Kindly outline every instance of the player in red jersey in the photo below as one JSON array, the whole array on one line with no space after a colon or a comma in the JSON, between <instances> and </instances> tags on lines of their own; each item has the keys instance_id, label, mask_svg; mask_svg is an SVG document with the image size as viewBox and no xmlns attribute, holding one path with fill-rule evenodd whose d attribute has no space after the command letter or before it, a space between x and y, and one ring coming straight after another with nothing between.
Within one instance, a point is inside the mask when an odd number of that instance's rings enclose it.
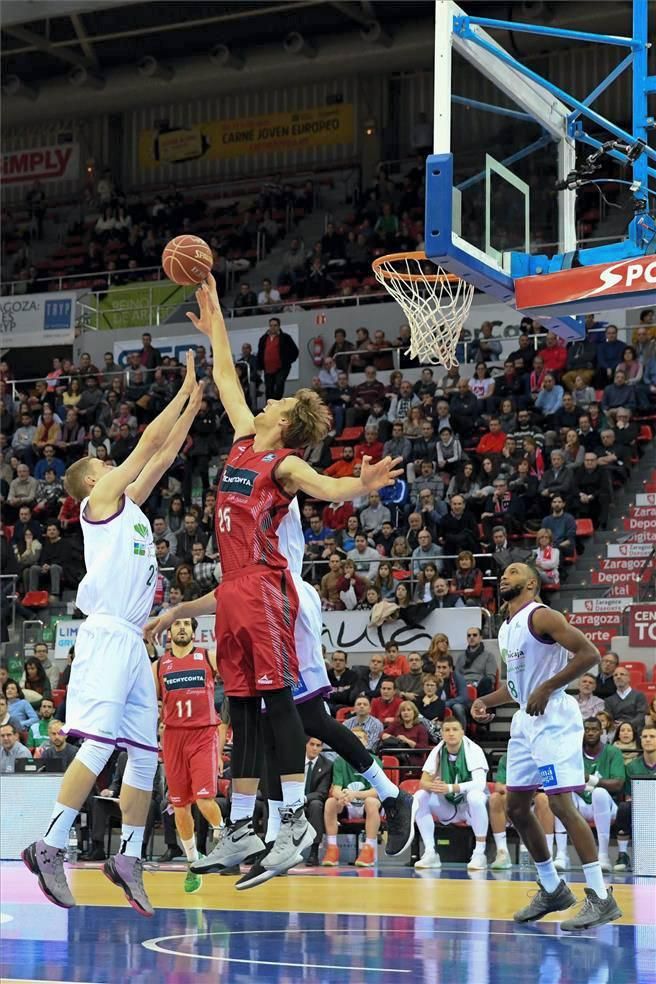
<instances>
[{"instance_id":1,"label":"player in red jersey","mask_svg":"<svg viewBox=\"0 0 656 984\"><path fill-rule=\"evenodd\" d=\"M262 865L279 873L289 868L316 836L303 811L305 733L291 694L299 672L293 637L298 600L285 558L278 549L277 528L297 492L332 501L352 499L395 482L399 460L386 459L374 465L365 456L359 478L332 479L317 473L295 452L326 437L330 420L329 410L314 391L302 388L292 397L268 401L263 412L253 417L236 373L214 281L211 275L196 293L201 315L187 314L196 327L210 338L213 350L213 376L236 435L222 475L217 500L215 533L221 560L223 580L217 591L216 637L219 666L230 703L233 732L231 821L208 858L193 863L190 870L200 873L232 866L265 849L251 822L263 763L259 702L264 701L275 744L272 751L282 782L283 803L280 831Z\"/></svg>"},{"instance_id":2,"label":"player in red jersey","mask_svg":"<svg viewBox=\"0 0 656 984\"><path fill-rule=\"evenodd\" d=\"M195 802L217 837L222 821L221 812L216 800L218 765L218 718L214 705L214 684L216 665L206 650L197 647L194 642L194 634L198 623L193 618L178 618L170 627L170 649L152 666L158 698L162 699L162 719L164 726L162 741L163 762L169 790L169 799L174 809L176 828L189 863L199 860L190 805ZM188 893L198 892L202 883L201 876L188 871L183 888Z\"/></svg>"}]
</instances>

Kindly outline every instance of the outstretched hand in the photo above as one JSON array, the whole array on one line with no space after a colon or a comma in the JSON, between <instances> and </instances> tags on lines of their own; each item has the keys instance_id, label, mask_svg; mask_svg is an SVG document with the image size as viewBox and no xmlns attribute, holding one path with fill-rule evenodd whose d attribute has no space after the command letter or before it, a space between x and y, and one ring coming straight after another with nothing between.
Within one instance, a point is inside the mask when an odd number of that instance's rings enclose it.
<instances>
[{"instance_id":1,"label":"outstretched hand","mask_svg":"<svg viewBox=\"0 0 656 984\"><path fill-rule=\"evenodd\" d=\"M175 619L173 612L173 608L169 608L158 616L149 620L144 627L143 632L143 636L145 641L152 644L161 644L166 633Z\"/></svg>"},{"instance_id":2,"label":"outstretched hand","mask_svg":"<svg viewBox=\"0 0 656 984\"><path fill-rule=\"evenodd\" d=\"M220 305L215 280L211 273L205 282L196 290L195 295L200 311L200 318L193 311L185 312L188 318L200 332L211 338L212 330L212 319L221 313Z\"/></svg>"},{"instance_id":3,"label":"outstretched hand","mask_svg":"<svg viewBox=\"0 0 656 984\"><path fill-rule=\"evenodd\" d=\"M470 709L470 713L473 720L479 723L488 723L494 718L494 714L491 714L487 707L480 698L476 698L472 704Z\"/></svg>"},{"instance_id":4,"label":"outstretched hand","mask_svg":"<svg viewBox=\"0 0 656 984\"><path fill-rule=\"evenodd\" d=\"M360 479L362 483L368 491L375 491L386 486L393 485L396 479L403 474L403 469L398 467L403 461L402 456L392 459L389 455L376 464L371 464L371 456L364 456L362 460Z\"/></svg>"}]
</instances>

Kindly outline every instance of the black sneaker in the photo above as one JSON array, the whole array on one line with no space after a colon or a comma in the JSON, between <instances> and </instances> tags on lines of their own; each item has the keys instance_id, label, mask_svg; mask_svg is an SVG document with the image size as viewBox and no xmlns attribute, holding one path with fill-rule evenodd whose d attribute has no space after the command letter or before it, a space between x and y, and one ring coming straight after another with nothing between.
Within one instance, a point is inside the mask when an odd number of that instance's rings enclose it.
<instances>
[{"instance_id":1,"label":"black sneaker","mask_svg":"<svg viewBox=\"0 0 656 984\"><path fill-rule=\"evenodd\" d=\"M313 845L305 861L305 867L319 867L319 862L318 847Z\"/></svg>"},{"instance_id":2,"label":"black sneaker","mask_svg":"<svg viewBox=\"0 0 656 984\"><path fill-rule=\"evenodd\" d=\"M513 915L514 922L522 923L535 921L550 913L564 910L576 904L576 898L563 880L561 880L556 890L550 893L545 890L538 880L538 891L531 900L530 904Z\"/></svg>"},{"instance_id":3,"label":"black sneaker","mask_svg":"<svg viewBox=\"0 0 656 984\"><path fill-rule=\"evenodd\" d=\"M631 872L631 861L627 852L620 852L618 855L617 860L613 868L614 872Z\"/></svg>"},{"instance_id":4,"label":"black sneaker","mask_svg":"<svg viewBox=\"0 0 656 984\"><path fill-rule=\"evenodd\" d=\"M621 917L622 913L617 904L610 886L607 890L608 894L606 899L600 899L593 889L586 886L584 890L586 897L577 915L561 923L561 929L567 932L590 929L605 924Z\"/></svg>"},{"instance_id":5,"label":"black sneaker","mask_svg":"<svg viewBox=\"0 0 656 984\"><path fill-rule=\"evenodd\" d=\"M274 841L266 844L266 850L262 851L255 859L249 871L236 882L235 887L239 890L243 890L254 887L267 881L277 876L283 876L287 874L286 871L278 873L275 869L269 869L265 868L262 862L270 852L274 845ZM298 864L302 860L302 856L298 854Z\"/></svg>"},{"instance_id":6,"label":"black sneaker","mask_svg":"<svg viewBox=\"0 0 656 984\"><path fill-rule=\"evenodd\" d=\"M405 791L401 790L396 798L389 797L384 800L382 804L386 817L388 834L385 853L390 856L395 856L403 852L412 842L414 834L414 822L417 805L417 801Z\"/></svg>"}]
</instances>

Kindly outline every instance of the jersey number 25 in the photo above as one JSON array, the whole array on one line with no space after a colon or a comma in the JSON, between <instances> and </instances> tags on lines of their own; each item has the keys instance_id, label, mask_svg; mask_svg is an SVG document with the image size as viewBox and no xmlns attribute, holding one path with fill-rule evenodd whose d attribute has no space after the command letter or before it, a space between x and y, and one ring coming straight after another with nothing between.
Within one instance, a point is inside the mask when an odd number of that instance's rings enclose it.
<instances>
[{"instance_id":1,"label":"jersey number 25","mask_svg":"<svg viewBox=\"0 0 656 984\"><path fill-rule=\"evenodd\" d=\"M231 506L226 506L217 510L217 516L218 520L219 532L224 533L230 533L231 529L231 518L230 514L231 510Z\"/></svg>"}]
</instances>

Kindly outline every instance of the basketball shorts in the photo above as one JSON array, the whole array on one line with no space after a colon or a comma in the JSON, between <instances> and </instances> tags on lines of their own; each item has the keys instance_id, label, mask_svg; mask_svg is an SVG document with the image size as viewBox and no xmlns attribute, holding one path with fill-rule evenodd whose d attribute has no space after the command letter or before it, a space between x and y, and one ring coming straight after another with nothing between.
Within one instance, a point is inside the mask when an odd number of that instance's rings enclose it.
<instances>
[{"instance_id":1,"label":"basketball shorts","mask_svg":"<svg viewBox=\"0 0 656 984\"><path fill-rule=\"evenodd\" d=\"M507 789L511 791L525 791L542 789L548 795L582 789L585 784L582 753L583 723L577 702L569 695L561 692L550 699L543 715L530 716L522 709L517 710L512 720L507 756Z\"/></svg>"},{"instance_id":2,"label":"basketball shorts","mask_svg":"<svg viewBox=\"0 0 656 984\"><path fill-rule=\"evenodd\" d=\"M293 690L294 701L303 702L319 694L326 694L332 691L323 656L321 640L323 628L320 599L315 589L298 575L293 575L293 579L299 599L299 607L295 625L295 645L298 664L298 680Z\"/></svg>"},{"instance_id":3,"label":"basketball shorts","mask_svg":"<svg viewBox=\"0 0 656 984\"><path fill-rule=\"evenodd\" d=\"M63 729L65 733L123 747L133 746L158 752L157 727L158 712L156 692L150 661L143 641L141 629L115 616L92 615L87 618L78 631L66 702L66 721Z\"/></svg>"},{"instance_id":4,"label":"basketball shorts","mask_svg":"<svg viewBox=\"0 0 656 984\"><path fill-rule=\"evenodd\" d=\"M163 760L170 801L174 807L183 807L199 799L215 797L217 790L218 764L218 739L215 725L196 728L177 728L168 726L163 730L162 743Z\"/></svg>"},{"instance_id":5,"label":"basketball shorts","mask_svg":"<svg viewBox=\"0 0 656 984\"><path fill-rule=\"evenodd\" d=\"M472 818L469 809L466 796L462 801L457 804L452 803L440 794L431 793L429 799L429 807L433 818L443 825L447 825L453 823L464 823L470 826L472 825Z\"/></svg>"},{"instance_id":6,"label":"basketball shorts","mask_svg":"<svg viewBox=\"0 0 656 984\"><path fill-rule=\"evenodd\" d=\"M215 629L218 665L226 696L254 697L263 691L294 688L298 679L298 662L296 653L294 632L298 609L298 598L295 586L288 571L263 567L261 571L252 569L232 577L225 577L216 592L217 606Z\"/></svg>"},{"instance_id":7,"label":"basketball shorts","mask_svg":"<svg viewBox=\"0 0 656 984\"><path fill-rule=\"evenodd\" d=\"M364 819L365 811L365 806L363 801L348 803L339 815L342 819L355 821Z\"/></svg>"}]
</instances>

